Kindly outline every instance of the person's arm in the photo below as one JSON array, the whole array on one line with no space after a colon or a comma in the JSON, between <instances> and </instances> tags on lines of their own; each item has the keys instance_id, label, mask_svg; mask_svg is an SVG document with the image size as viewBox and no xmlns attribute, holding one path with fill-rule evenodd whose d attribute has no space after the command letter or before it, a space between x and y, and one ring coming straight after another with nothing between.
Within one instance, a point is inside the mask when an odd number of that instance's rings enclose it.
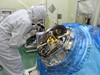
<instances>
[{"instance_id":1,"label":"person's arm","mask_svg":"<svg viewBox=\"0 0 100 75\"><path fill-rule=\"evenodd\" d=\"M34 36L36 34L37 30L31 30L29 33L24 36L25 41L26 40L32 36Z\"/></svg>"},{"instance_id":2,"label":"person's arm","mask_svg":"<svg viewBox=\"0 0 100 75\"><path fill-rule=\"evenodd\" d=\"M28 34L27 33L31 30L31 26L33 26L29 23L23 22L22 23L18 23L18 25L16 25L12 31L12 35L9 41L9 43L8 43L10 47L18 48L24 44L26 43L27 38L28 38L32 35ZM26 36L26 34L27 34L27 35Z\"/></svg>"}]
</instances>

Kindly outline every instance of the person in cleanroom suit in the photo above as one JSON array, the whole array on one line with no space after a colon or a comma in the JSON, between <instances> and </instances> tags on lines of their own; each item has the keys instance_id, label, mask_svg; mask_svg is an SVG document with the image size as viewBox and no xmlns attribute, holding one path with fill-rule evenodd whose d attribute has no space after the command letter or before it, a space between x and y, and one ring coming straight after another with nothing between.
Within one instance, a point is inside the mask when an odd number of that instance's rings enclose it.
<instances>
[{"instance_id":1,"label":"person in cleanroom suit","mask_svg":"<svg viewBox=\"0 0 100 75\"><path fill-rule=\"evenodd\" d=\"M42 5L38 6L36 6L32 7L27 10L22 9L22 10L17 11L14 13L10 15L6 18L0 23L0 65L2 65L2 66L8 73L8 75L25 75L24 72L24 70L20 54L19 55L18 49L19 47L26 43L27 38L31 37L32 36L36 33L36 30L31 30L32 24L32 23L36 23L39 21L37 20L44 19L45 19L46 15L46 10L44 6Z\"/></svg>"}]
</instances>

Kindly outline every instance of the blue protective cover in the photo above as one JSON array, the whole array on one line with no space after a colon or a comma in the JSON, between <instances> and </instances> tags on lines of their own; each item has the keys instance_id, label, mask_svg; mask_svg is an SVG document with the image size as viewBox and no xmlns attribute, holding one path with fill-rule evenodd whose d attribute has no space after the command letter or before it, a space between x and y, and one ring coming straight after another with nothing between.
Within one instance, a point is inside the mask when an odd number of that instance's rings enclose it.
<instances>
[{"instance_id":1,"label":"blue protective cover","mask_svg":"<svg viewBox=\"0 0 100 75\"><path fill-rule=\"evenodd\" d=\"M90 25L89 26L76 23L65 23L63 24L65 27L69 27L74 33L75 39L71 50L68 56L66 56L66 58L62 60L63 61L59 64L55 66L53 66L49 68L45 66L39 56L37 60L38 62L38 68L40 72L40 75L100 75L100 63L99 65L100 61L100 28L95 27Z\"/></svg>"}]
</instances>

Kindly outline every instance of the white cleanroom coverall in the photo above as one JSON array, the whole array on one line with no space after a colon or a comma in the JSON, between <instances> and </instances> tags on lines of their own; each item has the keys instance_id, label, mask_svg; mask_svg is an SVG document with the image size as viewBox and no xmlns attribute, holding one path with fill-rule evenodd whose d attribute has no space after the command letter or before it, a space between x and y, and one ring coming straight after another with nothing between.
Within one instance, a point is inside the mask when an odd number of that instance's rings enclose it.
<instances>
[{"instance_id":1,"label":"white cleanroom coverall","mask_svg":"<svg viewBox=\"0 0 100 75\"><path fill-rule=\"evenodd\" d=\"M22 63L21 57L18 51L18 48L24 44L26 43L26 39L30 37L31 36L27 33L31 30L32 25L32 21L38 19L36 20L40 19L44 19L46 15L46 12L44 6L36 6L33 8L31 8L27 10L22 9L22 10L17 11L14 13L10 15L6 18L0 23L0 65L2 65L4 69L8 72L8 75L25 75L24 73L24 69ZM35 19L34 17L35 15ZM38 13L35 13L36 12Z\"/></svg>"}]
</instances>

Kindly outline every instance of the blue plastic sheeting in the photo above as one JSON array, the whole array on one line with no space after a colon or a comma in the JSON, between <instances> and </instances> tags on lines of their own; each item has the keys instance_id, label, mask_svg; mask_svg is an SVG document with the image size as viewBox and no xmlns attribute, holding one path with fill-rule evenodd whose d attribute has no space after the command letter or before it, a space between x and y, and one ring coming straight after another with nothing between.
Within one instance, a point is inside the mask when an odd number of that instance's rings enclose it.
<instances>
[{"instance_id":1,"label":"blue plastic sheeting","mask_svg":"<svg viewBox=\"0 0 100 75\"><path fill-rule=\"evenodd\" d=\"M92 26L90 24L89 26L83 25L76 23L70 23L66 24L67 23L63 24L66 27L68 27L73 31L75 38L73 45L69 54L65 56L67 57L61 61L61 63L55 66L49 67L49 68L45 66L41 59L40 58L39 56L37 60L38 62L38 66L40 73L40 75L100 75L100 63L99 65L100 61L100 29Z\"/></svg>"},{"instance_id":2,"label":"blue plastic sheeting","mask_svg":"<svg viewBox=\"0 0 100 75\"><path fill-rule=\"evenodd\" d=\"M90 30L89 28L89 31L91 35L93 40L93 44L95 44L95 47L96 45L99 50L100 48L100 28L89 26Z\"/></svg>"}]
</instances>

